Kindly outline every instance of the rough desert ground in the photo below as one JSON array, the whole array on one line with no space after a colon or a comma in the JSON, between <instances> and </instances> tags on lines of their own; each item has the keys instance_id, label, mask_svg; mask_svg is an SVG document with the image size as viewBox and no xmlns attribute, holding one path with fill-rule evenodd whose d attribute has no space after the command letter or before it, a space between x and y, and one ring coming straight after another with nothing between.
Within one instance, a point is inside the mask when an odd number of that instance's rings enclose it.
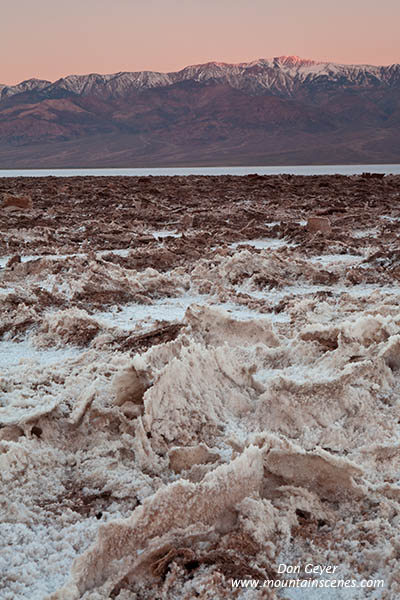
<instances>
[{"instance_id":1,"label":"rough desert ground","mask_svg":"<svg viewBox=\"0 0 400 600\"><path fill-rule=\"evenodd\" d=\"M0 598L37 600L274 599L394 599L400 597L400 310L400 176L364 176L81 177L0 179ZM384 579L385 588L271 589L232 589L232 578L285 579L277 571L279 564L337 565L336 579Z\"/></svg>"}]
</instances>

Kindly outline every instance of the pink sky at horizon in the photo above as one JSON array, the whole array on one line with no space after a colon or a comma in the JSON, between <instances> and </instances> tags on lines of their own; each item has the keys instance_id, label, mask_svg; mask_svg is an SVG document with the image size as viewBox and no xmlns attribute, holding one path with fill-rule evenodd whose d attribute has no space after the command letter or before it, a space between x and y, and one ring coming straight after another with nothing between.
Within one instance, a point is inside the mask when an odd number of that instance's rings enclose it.
<instances>
[{"instance_id":1,"label":"pink sky at horizon","mask_svg":"<svg viewBox=\"0 0 400 600\"><path fill-rule=\"evenodd\" d=\"M188 65L212 61L236 63L284 55L293 55L329 62L386 65L400 62L400 37L398 33L400 18L400 3L396 0L338 0L323 6L320 0L288 0L284 3L270 0L126 0L71 0L67 3L58 3L53 0L17 0L3 9L0 25L0 52L3 59L0 65L0 83L10 85L34 77L53 81L70 74L107 73L148 70L165 72L179 70Z\"/></svg>"}]
</instances>

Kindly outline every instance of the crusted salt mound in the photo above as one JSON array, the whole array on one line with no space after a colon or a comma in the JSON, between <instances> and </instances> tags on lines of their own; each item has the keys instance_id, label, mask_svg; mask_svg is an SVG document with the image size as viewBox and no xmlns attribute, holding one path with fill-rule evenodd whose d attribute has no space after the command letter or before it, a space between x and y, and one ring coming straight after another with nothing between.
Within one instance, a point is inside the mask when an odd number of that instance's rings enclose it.
<instances>
[{"instance_id":1,"label":"crusted salt mound","mask_svg":"<svg viewBox=\"0 0 400 600\"><path fill-rule=\"evenodd\" d=\"M115 521L100 528L98 540L74 565L71 583L51 597L55 600L64 598L79 599L85 591L102 586L102 593L111 593L122 578L128 580L152 565L159 557L160 548L169 548L178 542L183 543L187 537L191 542L197 537L212 535L212 530L220 528L220 522L225 520L226 512L232 510L245 498L260 488L263 473L261 452L256 447L250 447L243 454L228 465L221 466L207 476L198 484L193 484L186 481L176 482L162 488L133 513L131 517L124 521ZM176 511L178 506L186 507L184 511ZM106 586L102 582L110 580ZM127 556L128 560L121 562Z\"/></svg>"},{"instance_id":2,"label":"crusted salt mound","mask_svg":"<svg viewBox=\"0 0 400 600\"><path fill-rule=\"evenodd\" d=\"M279 346L279 339L274 329L270 318L246 319L238 321L226 312L219 309L215 309L205 306L193 305L187 309L185 316L185 321L190 327L190 331L193 338L201 339L208 346L225 344L234 345L253 345L256 343L262 343L268 346Z\"/></svg>"},{"instance_id":3,"label":"crusted salt mound","mask_svg":"<svg viewBox=\"0 0 400 600\"><path fill-rule=\"evenodd\" d=\"M230 597L229 578L239 575L266 578L276 573L279 562L306 560L327 564L342 556L342 572L364 577L371 571L380 573L395 591L398 584L390 566L398 534L393 518L400 496L390 481L396 474L396 424L390 418L395 404L396 374L386 361L398 344L396 318L386 314L390 305L376 305L374 318L353 311L350 317L325 328L338 342L337 349L329 349L316 338L290 329L278 336L271 321L264 319L251 323L236 321L219 309L194 306L185 313L186 329L172 342L156 346L143 355L102 367L116 373L107 380L99 376L66 414L71 430L63 428L66 448L82 451L81 440L86 439L85 461L78 471L90 487L97 486L96 504L106 489L121 505L128 489L152 486L132 512L126 503L125 519L113 519L111 509L102 509L109 517L85 552L75 560L69 581L49 598L121 598L134 593L150 599L155 594L173 595L177 581L191 595L205 580L214 597ZM64 418L54 412L35 421L43 430L41 440L54 443L50 426L59 428ZM122 462L113 476L104 469L113 463L111 448L120 447L130 452L130 462L124 467ZM142 404L142 411L126 417L123 408L127 402ZM390 549L378 555L374 550L377 540L389 540ZM347 541L357 547L357 556L342 554ZM332 316L337 307L327 302L323 310ZM7 471L10 478L16 458L10 456ZM314 542L312 558L308 554L309 539ZM211 574L220 573L220 579L210 579ZM365 530L365 519L373 520ZM368 427L373 414L374 428ZM373 530L373 540L365 536ZM192 573L187 566L197 565Z\"/></svg>"},{"instance_id":4,"label":"crusted salt mound","mask_svg":"<svg viewBox=\"0 0 400 600\"><path fill-rule=\"evenodd\" d=\"M90 317L87 312L81 309L73 308L46 314L44 315L39 328L33 338L34 343L38 347L44 347L70 344L78 346L87 346L100 331L100 327L96 320Z\"/></svg>"},{"instance_id":5,"label":"crusted salt mound","mask_svg":"<svg viewBox=\"0 0 400 600\"><path fill-rule=\"evenodd\" d=\"M69 584L52 597L123 597L123 593L138 593L150 598L156 589L168 595L174 588L172 572L189 592L216 571L223 578L208 585L216 597L226 597L230 577L249 574L264 578L275 572L280 561L306 559L308 539L314 542L313 559L326 564L343 552L343 535L358 547L357 570L364 577L374 568L396 589L390 558L397 542L396 523L390 516L398 508L399 494L394 482L398 468L395 419L397 381L396 362L399 328L394 306L378 297L367 313L351 298L345 300L338 319L336 300L317 305L312 299L293 301L291 315L304 324L297 329L285 323L279 334L268 317L250 321L236 320L217 308L193 306L186 313L182 333L174 340L134 357L92 351L41 370L41 379L26 367L11 369L4 390L8 403L2 407L2 485L7 498L18 481L16 503L5 503L5 524L33 517L46 531L50 547L65 528L65 517L76 529L77 548L64 553L67 566L78 553ZM39 556L34 564L48 591L54 591L54 582ZM378 540L393 540L385 554L373 553ZM362 523L373 517L374 541L369 541ZM108 522L96 538L95 515L100 513ZM350 550L341 567L348 574L355 567ZM23 389L31 394L29 401L21 402L21 373L26 379ZM186 563L199 565L190 578ZM324 326L313 323L316 308ZM11 560L7 568L12 581L15 566ZM140 411L127 411L126 403L140 407ZM42 395L40 385L48 387L49 396ZM89 526L90 536L77 533ZM39 577L34 575L27 583L29 588ZM37 490L37 480L46 495Z\"/></svg>"}]
</instances>

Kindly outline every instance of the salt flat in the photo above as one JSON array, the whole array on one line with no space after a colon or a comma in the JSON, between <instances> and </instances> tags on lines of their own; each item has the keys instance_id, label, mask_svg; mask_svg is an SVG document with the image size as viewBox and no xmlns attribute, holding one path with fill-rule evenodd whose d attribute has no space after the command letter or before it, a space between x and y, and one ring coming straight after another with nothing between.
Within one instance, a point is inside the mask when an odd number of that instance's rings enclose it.
<instances>
[{"instance_id":1,"label":"salt flat","mask_svg":"<svg viewBox=\"0 0 400 600\"><path fill-rule=\"evenodd\" d=\"M351 591L331 588L329 599L396 598L400 593L400 581L394 564L399 538L400 312L397 221L399 177L273 177L140 178L0 180L3 192L32 196L30 210L0 211L2 267L0 274L0 571L3 576L2 598L36 600L162 598L244 598L243 592L232 589L231 578L269 579L281 564L338 565L338 579L356 581ZM308 230L308 218L322 212L329 220L330 232ZM359 581L373 577L384 581L384 588L360 588ZM301 590L275 590L275 598L302 598ZM309 589L306 598L321 599L320 589ZM267 597L254 589L250 598Z\"/></svg>"}]
</instances>

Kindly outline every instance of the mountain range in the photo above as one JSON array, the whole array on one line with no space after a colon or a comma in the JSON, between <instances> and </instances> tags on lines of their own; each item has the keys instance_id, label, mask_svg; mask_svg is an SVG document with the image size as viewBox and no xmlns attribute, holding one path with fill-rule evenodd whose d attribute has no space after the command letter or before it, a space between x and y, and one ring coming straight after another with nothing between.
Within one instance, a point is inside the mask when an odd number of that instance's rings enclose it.
<instances>
[{"instance_id":1,"label":"mountain range","mask_svg":"<svg viewBox=\"0 0 400 600\"><path fill-rule=\"evenodd\" d=\"M347 65L314 61L293 56L284 56L245 63L231 64L214 62L187 67L177 72L122 72L110 75L73 75L54 81L31 79L13 86L0 85L0 168L112 167L210 165L342 164L355 163L400 163L400 63L389 66Z\"/></svg>"}]
</instances>

